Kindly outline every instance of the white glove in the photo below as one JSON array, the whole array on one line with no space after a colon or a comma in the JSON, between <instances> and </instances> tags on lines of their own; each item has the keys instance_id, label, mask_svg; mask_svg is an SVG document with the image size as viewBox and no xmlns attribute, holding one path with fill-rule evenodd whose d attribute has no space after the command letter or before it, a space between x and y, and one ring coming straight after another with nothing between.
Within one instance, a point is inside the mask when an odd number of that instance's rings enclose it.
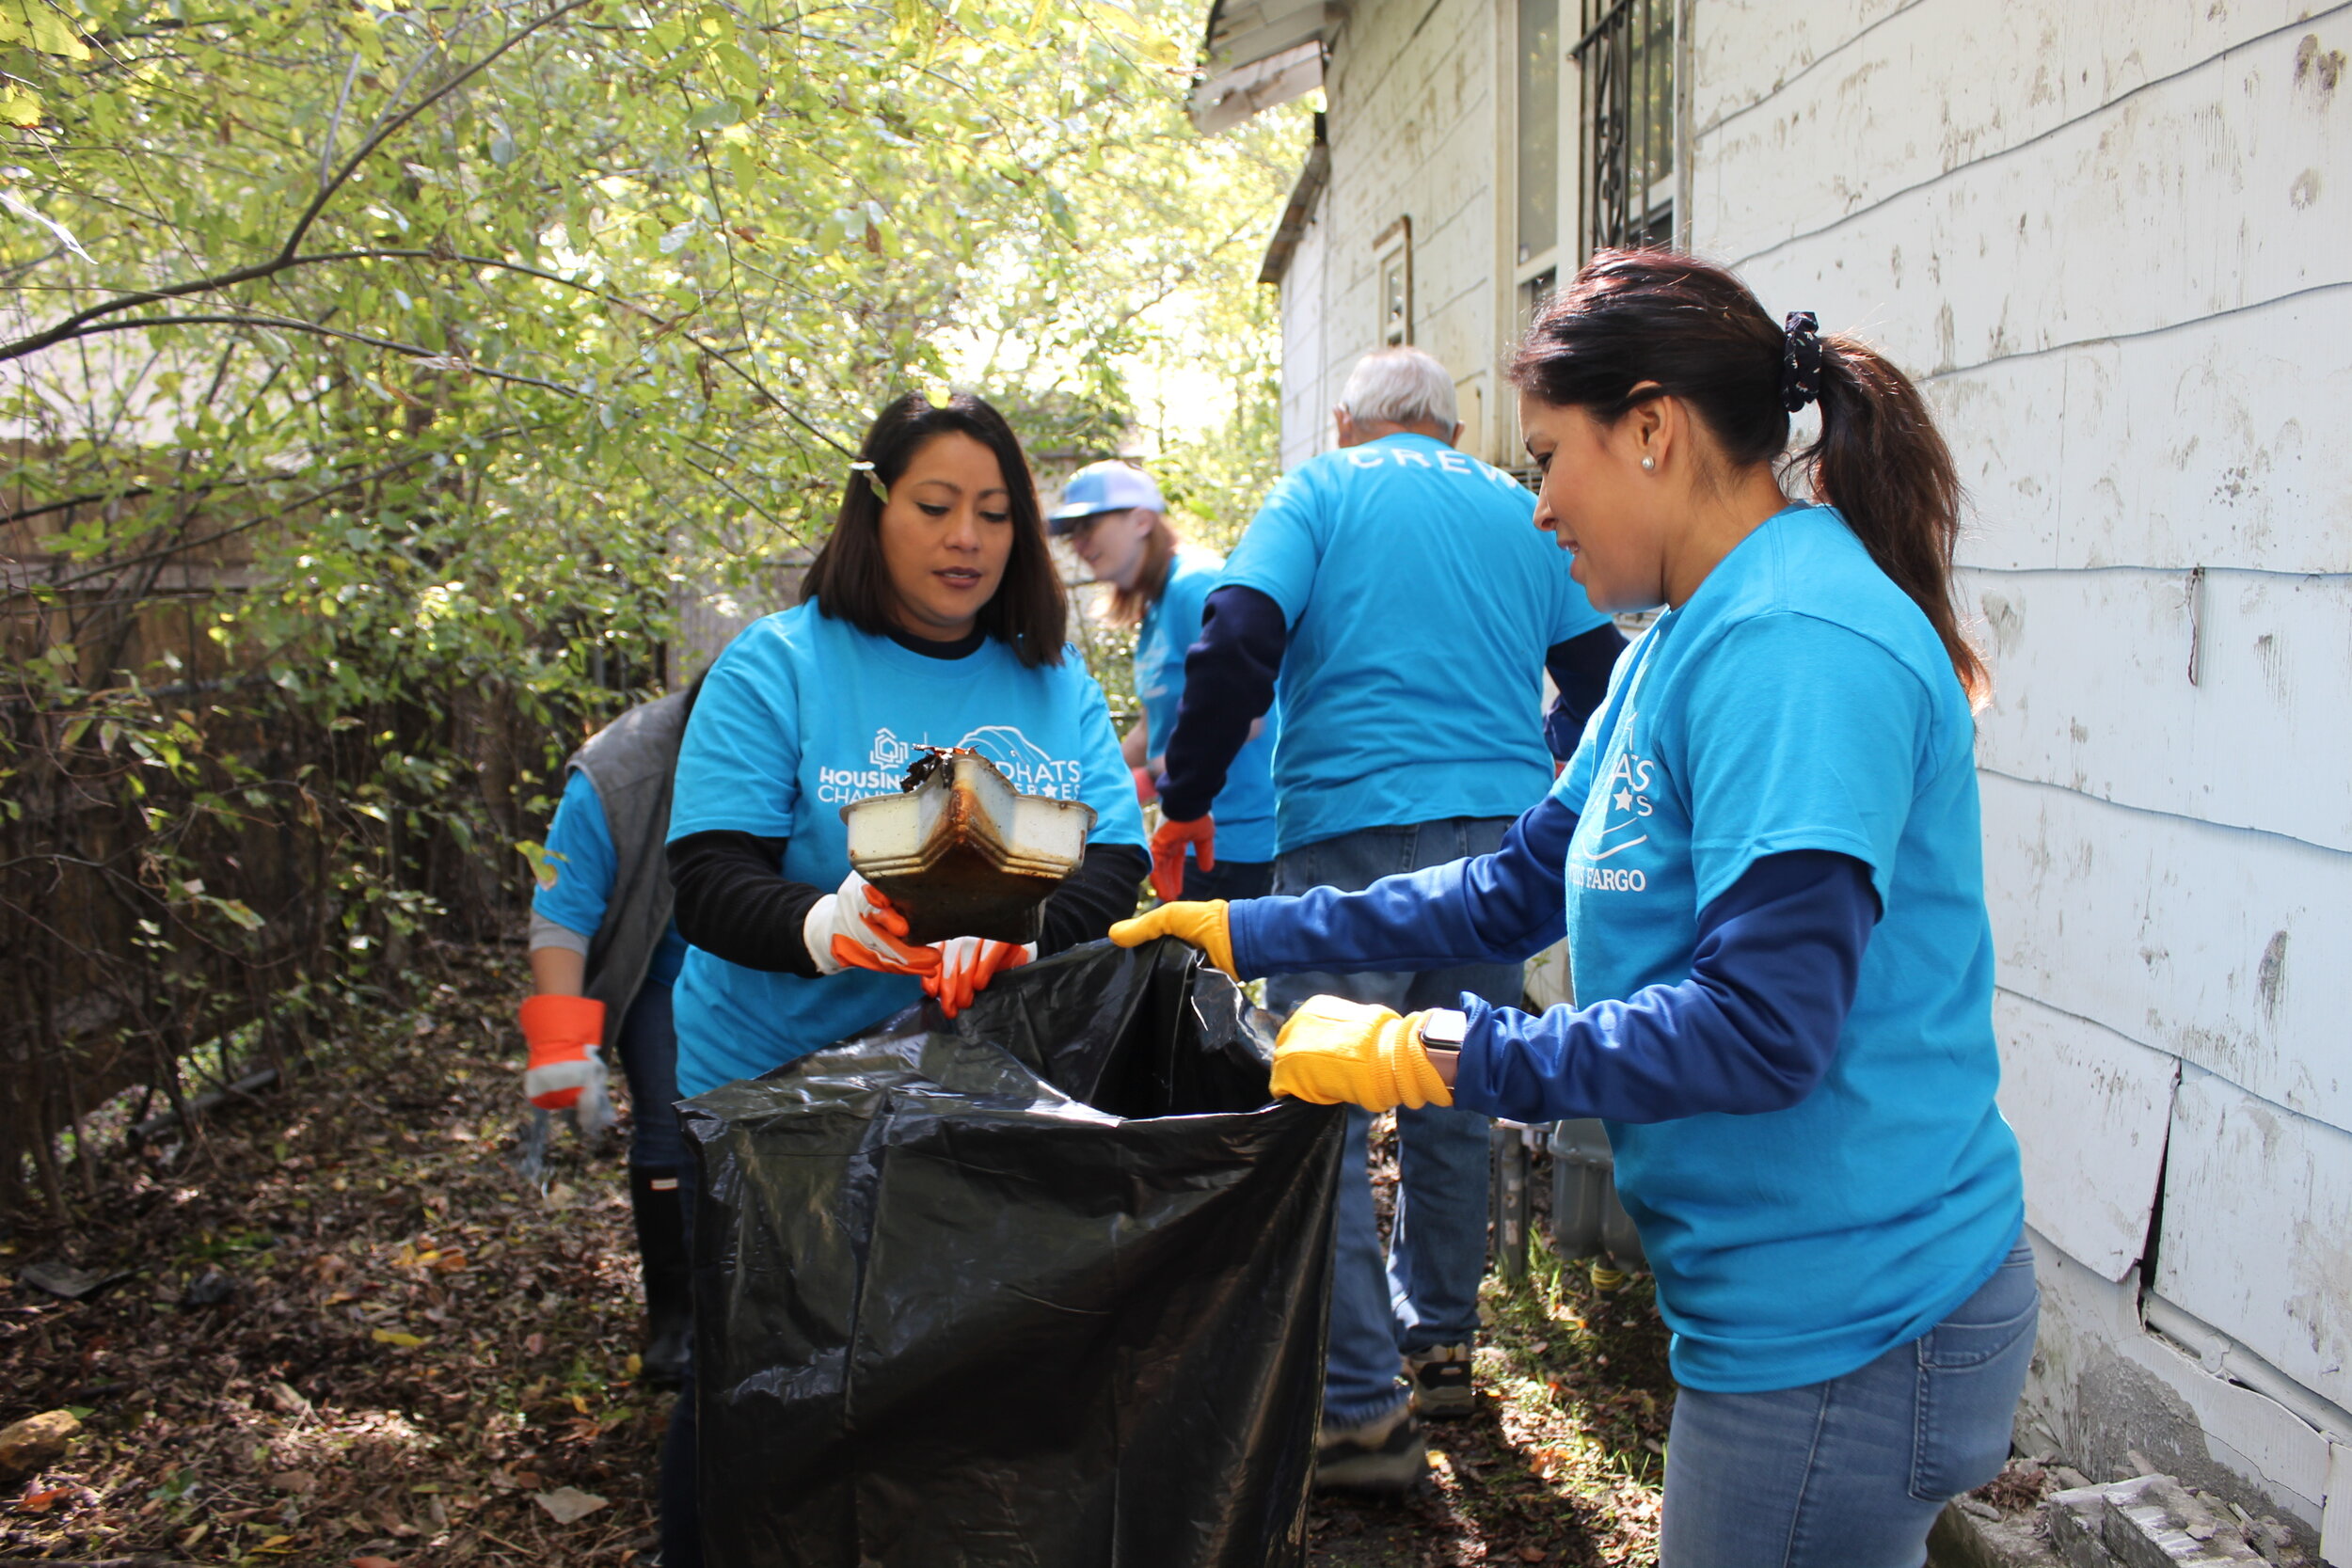
<instances>
[{"instance_id":1,"label":"white glove","mask_svg":"<svg viewBox=\"0 0 2352 1568\"><path fill-rule=\"evenodd\" d=\"M946 1017L952 1019L984 990L996 974L1034 960L1038 951L1035 942L1017 945L965 936L932 944L941 958L938 973L924 976L923 984L926 993L939 1000Z\"/></svg>"},{"instance_id":2,"label":"white glove","mask_svg":"<svg viewBox=\"0 0 2352 1568\"><path fill-rule=\"evenodd\" d=\"M587 1049L587 1072L581 1086L581 1093L570 1110L578 1131L585 1139L598 1138L617 1121L617 1116L609 1094L609 1072L602 1061L599 1047L591 1044Z\"/></svg>"},{"instance_id":3,"label":"white glove","mask_svg":"<svg viewBox=\"0 0 2352 1568\"><path fill-rule=\"evenodd\" d=\"M528 1069L525 1075L525 1094L544 1109L570 1115L582 1136L596 1137L613 1124L617 1117L609 1094L609 1071L602 1061L599 1045L586 1042L576 1059L548 1061ZM562 1101L551 1107L548 1101Z\"/></svg>"},{"instance_id":4,"label":"white glove","mask_svg":"<svg viewBox=\"0 0 2352 1568\"><path fill-rule=\"evenodd\" d=\"M811 908L803 925L804 944L819 974L829 975L851 967L889 974L925 975L935 974L941 958L935 949L905 942L909 923L882 894L852 870L835 893L821 896Z\"/></svg>"}]
</instances>

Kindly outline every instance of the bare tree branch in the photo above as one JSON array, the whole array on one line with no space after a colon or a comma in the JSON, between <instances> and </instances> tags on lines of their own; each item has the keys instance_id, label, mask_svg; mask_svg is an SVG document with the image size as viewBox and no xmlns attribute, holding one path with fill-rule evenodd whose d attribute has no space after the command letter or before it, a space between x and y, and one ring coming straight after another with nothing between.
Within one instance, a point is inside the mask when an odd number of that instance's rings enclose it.
<instances>
[{"instance_id":1,"label":"bare tree branch","mask_svg":"<svg viewBox=\"0 0 2352 1568\"><path fill-rule=\"evenodd\" d=\"M199 538L183 540L164 548L110 562L71 578L38 585L11 586L7 591L11 597L27 594L34 586L59 592L151 561L216 543L282 518L328 497L389 477L428 459L434 454L426 451L413 453L301 497L274 512L247 519ZM537 431L538 425L519 425L482 433L476 439L486 442ZM241 483L264 483L259 479Z\"/></svg>"},{"instance_id":2,"label":"bare tree branch","mask_svg":"<svg viewBox=\"0 0 2352 1568\"><path fill-rule=\"evenodd\" d=\"M149 317L94 324L84 328L80 336L191 325L223 325L278 328L345 341L395 353L434 365L505 382L535 387L577 399L589 395L579 388L541 378L495 370L459 356L438 354L422 346L369 334L326 326L296 318L258 313Z\"/></svg>"},{"instance_id":3,"label":"bare tree branch","mask_svg":"<svg viewBox=\"0 0 2352 1568\"><path fill-rule=\"evenodd\" d=\"M90 325L106 317L140 305L213 292L269 277L297 263L302 241L330 200L376 150L421 113L457 90L531 36L596 0L571 0L511 34L495 47L412 105L382 123L320 189L295 220L278 252L270 259L223 273L154 290L125 293L77 312L33 335L0 344L0 363L19 358L72 338L108 329Z\"/></svg>"}]
</instances>

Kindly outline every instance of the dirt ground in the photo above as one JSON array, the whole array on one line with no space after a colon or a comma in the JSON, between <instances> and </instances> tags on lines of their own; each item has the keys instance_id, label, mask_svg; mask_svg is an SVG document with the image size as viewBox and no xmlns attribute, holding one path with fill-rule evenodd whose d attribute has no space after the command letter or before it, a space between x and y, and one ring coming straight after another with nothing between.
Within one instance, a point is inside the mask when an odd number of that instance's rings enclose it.
<instances>
[{"instance_id":1,"label":"dirt ground","mask_svg":"<svg viewBox=\"0 0 2352 1568\"><path fill-rule=\"evenodd\" d=\"M1665 1424L1671 1410L1671 1383L1664 1367L1664 1338L1643 1279L1613 1292L1596 1292L1581 1271L1538 1270L1526 1290L1505 1291L1491 1277L1486 1291L1489 1330L1476 1358L1481 1407L1473 1418L1430 1426L1435 1485L1421 1497L1395 1503L1319 1497L1312 1516L1311 1561L1322 1568L1412 1568L1477 1564L1655 1564Z\"/></svg>"},{"instance_id":2,"label":"dirt ground","mask_svg":"<svg viewBox=\"0 0 2352 1568\"><path fill-rule=\"evenodd\" d=\"M652 1467L668 1400L638 1380L634 1246L618 1157L558 1139L544 1194L512 1168L518 1102L510 1017L522 975L519 953L443 956L444 978L277 1092L217 1115L189 1141L106 1158L72 1237L19 1232L0 1240L0 1275L11 1282L33 1262L65 1262L110 1282L78 1302L0 1283L0 1424L62 1407L83 1425L63 1459L0 1494L0 1558L58 1561L439 1565L650 1562L653 1553ZM1482 1406L1475 1418L1433 1429L1435 1484L1404 1502L1319 1500L1312 1521L1312 1561L1334 1568L1422 1564L1652 1562L1670 1385L1645 1280L1601 1293L1580 1268L1539 1265L1522 1287L1487 1286L1491 1330L1479 1356Z\"/></svg>"}]
</instances>

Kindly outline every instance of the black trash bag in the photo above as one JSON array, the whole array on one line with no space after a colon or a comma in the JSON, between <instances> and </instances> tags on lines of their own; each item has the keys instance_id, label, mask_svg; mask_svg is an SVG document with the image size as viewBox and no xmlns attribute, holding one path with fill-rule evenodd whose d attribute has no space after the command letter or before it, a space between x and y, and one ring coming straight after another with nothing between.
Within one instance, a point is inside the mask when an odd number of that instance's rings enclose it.
<instances>
[{"instance_id":1,"label":"black trash bag","mask_svg":"<svg viewBox=\"0 0 2352 1568\"><path fill-rule=\"evenodd\" d=\"M681 1107L704 1173L695 1227L696 1370L703 1540L714 1568L1251 1568L1301 1563L1322 1378L1342 1112L1267 1096L1272 1038L1232 982L1182 943L1167 941L1131 951L1098 943L1007 974L951 1024L927 1006L758 1080L726 1085Z\"/></svg>"}]
</instances>

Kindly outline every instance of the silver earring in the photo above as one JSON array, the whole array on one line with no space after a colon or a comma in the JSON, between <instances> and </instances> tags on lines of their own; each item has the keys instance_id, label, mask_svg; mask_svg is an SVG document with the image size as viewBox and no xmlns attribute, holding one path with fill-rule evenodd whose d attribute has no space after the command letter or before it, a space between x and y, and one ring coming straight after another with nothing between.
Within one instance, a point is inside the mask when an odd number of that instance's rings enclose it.
<instances>
[{"instance_id":1,"label":"silver earring","mask_svg":"<svg viewBox=\"0 0 2352 1568\"><path fill-rule=\"evenodd\" d=\"M1654 472L1656 468L1656 461L1654 457L1646 455L1641 459L1641 467L1645 472Z\"/></svg>"}]
</instances>

